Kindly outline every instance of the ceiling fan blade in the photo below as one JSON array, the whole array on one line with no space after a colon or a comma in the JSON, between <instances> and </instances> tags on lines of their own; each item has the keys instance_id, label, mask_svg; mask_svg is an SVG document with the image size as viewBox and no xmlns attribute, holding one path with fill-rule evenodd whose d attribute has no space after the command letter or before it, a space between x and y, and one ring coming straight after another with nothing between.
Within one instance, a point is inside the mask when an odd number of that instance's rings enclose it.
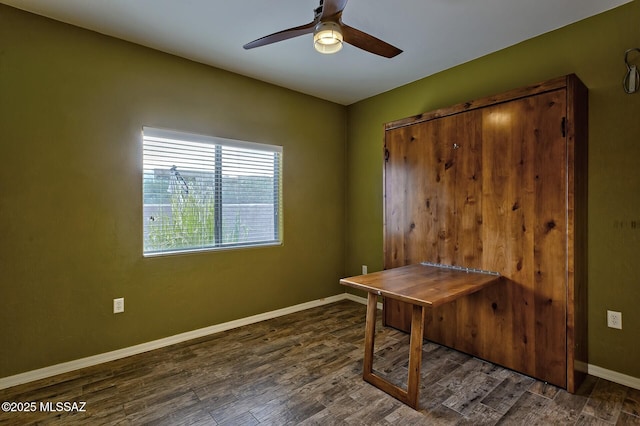
<instances>
[{"instance_id":1,"label":"ceiling fan blade","mask_svg":"<svg viewBox=\"0 0 640 426\"><path fill-rule=\"evenodd\" d=\"M368 34L342 23L342 29L344 42L369 52L388 58L392 58L403 52L402 50Z\"/></svg>"},{"instance_id":2,"label":"ceiling fan blade","mask_svg":"<svg viewBox=\"0 0 640 426\"><path fill-rule=\"evenodd\" d=\"M243 46L244 49L250 49L266 45L285 40L293 38L310 33L313 33L318 21L318 20L308 23L308 24L288 29L268 35L248 43Z\"/></svg>"},{"instance_id":3,"label":"ceiling fan blade","mask_svg":"<svg viewBox=\"0 0 640 426\"><path fill-rule=\"evenodd\" d=\"M342 12L346 6L348 0L323 0L322 4L322 8L321 19L326 19L331 17Z\"/></svg>"}]
</instances>

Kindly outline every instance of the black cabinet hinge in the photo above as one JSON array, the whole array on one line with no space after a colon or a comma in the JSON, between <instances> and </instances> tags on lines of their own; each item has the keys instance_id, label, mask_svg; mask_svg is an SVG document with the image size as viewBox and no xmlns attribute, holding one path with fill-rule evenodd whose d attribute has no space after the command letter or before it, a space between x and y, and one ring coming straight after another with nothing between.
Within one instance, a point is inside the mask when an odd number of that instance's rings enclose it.
<instances>
[{"instance_id":1,"label":"black cabinet hinge","mask_svg":"<svg viewBox=\"0 0 640 426\"><path fill-rule=\"evenodd\" d=\"M567 122L566 117L563 117L561 123L561 127L562 137L566 137L566 126Z\"/></svg>"}]
</instances>

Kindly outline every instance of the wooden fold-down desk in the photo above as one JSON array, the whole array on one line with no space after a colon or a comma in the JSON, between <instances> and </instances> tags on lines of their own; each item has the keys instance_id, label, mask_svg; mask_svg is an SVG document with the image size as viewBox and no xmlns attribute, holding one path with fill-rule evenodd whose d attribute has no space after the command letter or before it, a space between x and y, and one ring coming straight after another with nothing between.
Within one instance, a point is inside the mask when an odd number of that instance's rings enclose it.
<instances>
[{"instance_id":1,"label":"wooden fold-down desk","mask_svg":"<svg viewBox=\"0 0 640 426\"><path fill-rule=\"evenodd\" d=\"M425 308L436 307L480 290L499 281L499 274L491 272L448 267L440 265L422 263L396 268L364 275L341 279L341 284L368 292L368 298L366 318L363 379L417 410L420 372L421 368L423 330L425 318ZM378 296L388 297L412 304L408 381L406 391L373 373L373 358L377 301Z\"/></svg>"}]
</instances>

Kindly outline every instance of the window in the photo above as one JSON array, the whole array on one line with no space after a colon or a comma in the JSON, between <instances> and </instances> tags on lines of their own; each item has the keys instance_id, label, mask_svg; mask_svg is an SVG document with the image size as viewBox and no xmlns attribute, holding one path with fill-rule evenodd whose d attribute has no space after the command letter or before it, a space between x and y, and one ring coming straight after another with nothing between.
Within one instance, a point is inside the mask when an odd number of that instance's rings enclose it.
<instances>
[{"instance_id":1,"label":"window","mask_svg":"<svg viewBox=\"0 0 640 426\"><path fill-rule=\"evenodd\" d=\"M232 247L280 244L281 240L281 175L282 147L144 127L143 132L143 252L145 256L151 255Z\"/></svg>"}]
</instances>

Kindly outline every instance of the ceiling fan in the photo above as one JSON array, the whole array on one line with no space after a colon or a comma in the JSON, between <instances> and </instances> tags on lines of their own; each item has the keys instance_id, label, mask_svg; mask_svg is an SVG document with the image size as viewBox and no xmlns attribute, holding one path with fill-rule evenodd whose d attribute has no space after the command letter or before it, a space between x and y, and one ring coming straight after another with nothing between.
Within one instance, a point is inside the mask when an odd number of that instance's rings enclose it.
<instances>
[{"instance_id":1,"label":"ceiling fan","mask_svg":"<svg viewBox=\"0 0 640 426\"><path fill-rule=\"evenodd\" d=\"M389 58L395 57L403 51L379 39L343 23L341 17L348 0L320 0L319 7L314 10L314 20L310 23L271 34L253 41L244 45L244 49L250 49L286 40L310 33L314 33L314 46L320 53L335 53L341 49L343 42L374 54Z\"/></svg>"}]
</instances>

